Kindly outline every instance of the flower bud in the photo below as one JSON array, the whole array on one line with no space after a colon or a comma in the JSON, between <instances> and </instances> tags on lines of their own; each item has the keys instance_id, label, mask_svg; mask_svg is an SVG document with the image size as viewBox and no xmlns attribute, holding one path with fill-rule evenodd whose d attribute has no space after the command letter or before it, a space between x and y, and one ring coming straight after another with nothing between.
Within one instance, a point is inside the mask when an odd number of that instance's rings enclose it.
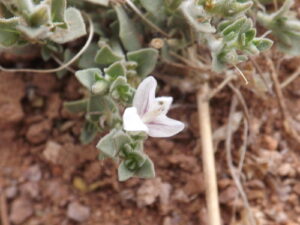
<instances>
[{"instance_id":1,"label":"flower bud","mask_svg":"<svg viewBox=\"0 0 300 225\"><path fill-rule=\"evenodd\" d=\"M97 81L94 85L93 83L92 89L92 93L95 94L100 95L104 95L108 90L108 86L109 86L107 81L103 80L99 81Z\"/></svg>"}]
</instances>

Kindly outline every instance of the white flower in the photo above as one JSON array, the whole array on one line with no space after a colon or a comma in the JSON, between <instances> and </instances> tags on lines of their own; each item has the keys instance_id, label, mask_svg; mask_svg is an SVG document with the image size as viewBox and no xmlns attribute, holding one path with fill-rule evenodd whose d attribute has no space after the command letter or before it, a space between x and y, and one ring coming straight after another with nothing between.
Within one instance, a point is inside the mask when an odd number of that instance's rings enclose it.
<instances>
[{"instance_id":1,"label":"white flower","mask_svg":"<svg viewBox=\"0 0 300 225\"><path fill-rule=\"evenodd\" d=\"M124 130L134 132L138 131L142 131L146 132L149 136L154 137L169 137L174 135L178 133L184 129L184 125L182 122L168 118L166 115L170 108L173 98L171 97L155 97L155 92L157 85L155 78L151 76L142 81L138 87L133 100L133 107L126 108L126 109L123 115L123 124Z\"/></svg>"}]
</instances>

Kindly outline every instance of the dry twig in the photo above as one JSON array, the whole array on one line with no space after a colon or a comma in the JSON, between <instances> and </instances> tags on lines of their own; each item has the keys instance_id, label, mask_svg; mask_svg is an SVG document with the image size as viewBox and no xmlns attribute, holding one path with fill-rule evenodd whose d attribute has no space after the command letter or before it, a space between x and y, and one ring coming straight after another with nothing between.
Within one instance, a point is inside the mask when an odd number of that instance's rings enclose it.
<instances>
[{"instance_id":1,"label":"dry twig","mask_svg":"<svg viewBox=\"0 0 300 225\"><path fill-rule=\"evenodd\" d=\"M291 123L290 123L292 118L291 117L287 109L282 91L278 78L278 75L273 62L269 57L265 55L268 64L271 70L271 77L274 84L274 87L277 99L282 117L283 121L283 124L285 131L299 143L300 143L300 136L297 132L293 127Z\"/></svg>"},{"instance_id":2,"label":"dry twig","mask_svg":"<svg viewBox=\"0 0 300 225\"><path fill-rule=\"evenodd\" d=\"M4 225L10 225L9 219L8 216L8 211L6 199L4 192L0 190L0 203L1 219L1 224Z\"/></svg>"},{"instance_id":3,"label":"dry twig","mask_svg":"<svg viewBox=\"0 0 300 225\"><path fill-rule=\"evenodd\" d=\"M209 93L209 87L207 83L205 83L202 88L198 91L197 96L198 107L199 123L201 137L202 147L202 156L204 172L205 183L206 189L206 199L208 210L208 225L221 225L220 210L219 205L217 184L215 163L213 146L212 139L212 135L210 115L209 108L209 102L207 98Z\"/></svg>"},{"instance_id":4,"label":"dry twig","mask_svg":"<svg viewBox=\"0 0 300 225\"><path fill-rule=\"evenodd\" d=\"M256 223L251 210L246 193L245 193L242 185L240 179L239 173L237 173L236 169L233 164L232 154L231 153L232 133L232 129L231 125L233 118L233 116L236 110L237 102L237 98L238 97L234 96L231 104L229 118L227 129L227 135L225 144L226 148L226 152L227 164L229 168L232 177L241 196L246 209L247 209L249 218L249 221L251 225L255 225Z\"/></svg>"},{"instance_id":5,"label":"dry twig","mask_svg":"<svg viewBox=\"0 0 300 225\"><path fill-rule=\"evenodd\" d=\"M2 71L15 73L16 72L23 72L42 73L53 73L58 72L67 68L80 58L80 57L86 50L89 46L92 41L92 40L94 33L94 28L93 23L89 15L85 14L82 14L87 18L89 25L89 34L87 40L85 44L75 56L67 62L60 66L56 68L52 69L30 69L32 68L26 69L27 68L21 69L11 69L3 67L0 64L0 72L2 69Z\"/></svg>"},{"instance_id":6,"label":"dry twig","mask_svg":"<svg viewBox=\"0 0 300 225\"><path fill-rule=\"evenodd\" d=\"M290 84L299 77L300 73L300 67L298 67L298 69L290 76L284 81L280 84L281 89L282 89L289 85Z\"/></svg>"}]
</instances>

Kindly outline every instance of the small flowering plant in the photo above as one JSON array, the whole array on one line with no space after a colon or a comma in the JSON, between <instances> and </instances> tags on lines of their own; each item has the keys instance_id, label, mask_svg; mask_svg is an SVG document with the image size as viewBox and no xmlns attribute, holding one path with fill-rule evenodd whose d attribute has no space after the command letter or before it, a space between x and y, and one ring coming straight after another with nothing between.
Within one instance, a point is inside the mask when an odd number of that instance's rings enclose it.
<instances>
[{"instance_id":1,"label":"small flowering plant","mask_svg":"<svg viewBox=\"0 0 300 225\"><path fill-rule=\"evenodd\" d=\"M213 78L215 74L226 70L248 60L248 58L271 48L273 41L266 36L271 34L280 50L291 55L300 55L300 21L292 10L295 0L280 1L281 7L275 12L272 7L264 7L273 0L217 0L141 0L137 1L127 0L4 0L0 0L0 49L36 44L41 45L41 57L45 60L53 59L63 65L56 70L46 70L65 73L67 69L72 72L75 65L79 70L74 74L84 88L84 99L65 103L65 107L72 112L85 114L85 121L80 137L82 144L91 143L99 134L104 135L96 146L100 152L100 158L112 158L120 164L118 171L120 182L135 176L147 179L155 175L153 163L144 151L143 146L147 137L171 137L184 129L184 124L167 116L173 100L172 97L155 97L157 83L154 77L150 76L157 64L179 67L191 65L195 69L209 65L211 70L216 72L210 77L199 75L197 79L204 83ZM85 35L87 30L84 18L89 22L89 33L86 43L75 56L72 47L82 43L76 40L76 45L66 44ZM257 33L256 21L267 30L264 34ZM0 70L17 71L6 69L0 65Z\"/></svg>"},{"instance_id":2,"label":"small flowering plant","mask_svg":"<svg viewBox=\"0 0 300 225\"><path fill-rule=\"evenodd\" d=\"M155 90L158 82L151 76L142 81L136 90L133 101L133 106L125 109L123 116L123 126L112 130L110 133L100 140L97 147L100 150L104 157L110 157L120 162L120 165L118 170L119 180L122 181L126 180L131 177L135 176L143 178L150 178L155 176L154 166L151 160L143 150L143 143L146 139L148 135L152 137L169 137L178 133L184 129L184 125L182 122L168 118L166 114L170 108L172 101L172 97L161 97L155 98Z\"/></svg>"},{"instance_id":3,"label":"small flowering plant","mask_svg":"<svg viewBox=\"0 0 300 225\"><path fill-rule=\"evenodd\" d=\"M155 92L157 84L156 80L151 76L143 81L138 87L133 100L133 107L126 108L126 109L123 115L123 122L124 130L131 132L144 132L152 137L169 137L174 135L183 130L184 126L182 122L168 118L166 115L170 108L173 98L171 97L161 97L155 98Z\"/></svg>"}]
</instances>

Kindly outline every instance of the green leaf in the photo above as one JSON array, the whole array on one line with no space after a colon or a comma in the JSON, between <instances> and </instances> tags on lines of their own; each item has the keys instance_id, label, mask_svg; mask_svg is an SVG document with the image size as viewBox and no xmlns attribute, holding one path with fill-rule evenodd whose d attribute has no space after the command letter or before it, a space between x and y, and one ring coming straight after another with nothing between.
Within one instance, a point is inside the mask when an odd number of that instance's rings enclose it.
<instances>
[{"instance_id":1,"label":"green leaf","mask_svg":"<svg viewBox=\"0 0 300 225\"><path fill-rule=\"evenodd\" d=\"M94 95L95 96L91 96L89 100L87 109L88 113L86 117L93 122L99 122L99 119L105 110L106 103L106 99L103 97L102 96Z\"/></svg>"},{"instance_id":2,"label":"green leaf","mask_svg":"<svg viewBox=\"0 0 300 225\"><path fill-rule=\"evenodd\" d=\"M120 182L121 182L125 181L134 176L134 171L132 171L128 170L125 164L125 162L122 162L119 167L118 170L118 178Z\"/></svg>"},{"instance_id":3,"label":"green leaf","mask_svg":"<svg viewBox=\"0 0 300 225\"><path fill-rule=\"evenodd\" d=\"M139 76L144 77L145 77L151 73L155 68L158 58L158 52L156 49L150 48L145 48L147 49L142 49L135 51L134 51L127 53L128 60L130 61L134 61L138 63L137 72Z\"/></svg>"},{"instance_id":4,"label":"green leaf","mask_svg":"<svg viewBox=\"0 0 300 225\"><path fill-rule=\"evenodd\" d=\"M111 64L115 62L123 59L123 57L119 55L112 51L112 50L108 45L104 45L97 53L95 58L95 62L101 65L107 65Z\"/></svg>"},{"instance_id":5,"label":"green leaf","mask_svg":"<svg viewBox=\"0 0 300 225\"><path fill-rule=\"evenodd\" d=\"M273 45L273 41L269 39L263 38L255 38L257 39L253 40L253 43L259 51L264 51L269 49Z\"/></svg>"},{"instance_id":6,"label":"green leaf","mask_svg":"<svg viewBox=\"0 0 300 225\"><path fill-rule=\"evenodd\" d=\"M18 8L21 13L21 14L25 15L29 15L32 11L34 7L33 1L31 0L16 0L15 3L15 4ZM10 4L12 3L7 3Z\"/></svg>"},{"instance_id":7,"label":"green leaf","mask_svg":"<svg viewBox=\"0 0 300 225\"><path fill-rule=\"evenodd\" d=\"M242 26L246 23L247 19L248 18L243 17L235 21L229 25L224 29L223 28L222 34L225 36L231 33L232 32L236 33L237 35L240 30L241 30Z\"/></svg>"},{"instance_id":8,"label":"green leaf","mask_svg":"<svg viewBox=\"0 0 300 225\"><path fill-rule=\"evenodd\" d=\"M118 130L114 135L113 137L115 144L116 149L119 151L121 151L123 146L127 143L130 144L132 141L129 135L126 133L120 130Z\"/></svg>"},{"instance_id":9,"label":"green leaf","mask_svg":"<svg viewBox=\"0 0 300 225\"><path fill-rule=\"evenodd\" d=\"M15 17L17 18L12 18L8 19L0 18L0 46L5 47L10 47L17 43L19 39L19 32L16 28L17 25L18 27L19 22L19 18Z\"/></svg>"},{"instance_id":10,"label":"green leaf","mask_svg":"<svg viewBox=\"0 0 300 225\"><path fill-rule=\"evenodd\" d=\"M128 153L127 153L125 157L125 161L124 161L127 168L132 171L136 171L140 169L143 165L147 158L145 154L139 151L133 151Z\"/></svg>"},{"instance_id":11,"label":"green leaf","mask_svg":"<svg viewBox=\"0 0 300 225\"><path fill-rule=\"evenodd\" d=\"M20 31L30 39L42 39L46 38L49 32L49 28L45 26L33 27L31 27L23 25L20 25L16 28Z\"/></svg>"},{"instance_id":12,"label":"green leaf","mask_svg":"<svg viewBox=\"0 0 300 225\"><path fill-rule=\"evenodd\" d=\"M96 147L98 149L107 156L114 158L118 155L116 154L119 153L124 145L131 142L131 139L128 134L127 134L120 130L118 130L114 129L110 131L110 133L103 137L98 143Z\"/></svg>"},{"instance_id":13,"label":"green leaf","mask_svg":"<svg viewBox=\"0 0 300 225\"><path fill-rule=\"evenodd\" d=\"M79 100L67 102L64 103L64 107L69 111L73 113L86 112L87 112L88 103L89 99L81 99L83 100Z\"/></svg>"},{"instance_id":14,"label":"green leaf","mask_svg":"<svg viewBox=\"0 0 300 225\"><path fill-rule=\"evenodd\" d=\"M245 32L245 40L246 44L250 43L250 41L251 41L255 38L256 34L256 29L253 28L249 30L250 31Z\"/></svg>"},{"instance_id":15,"label":"green leaf","mask_svg":"<svg viewBox=\"0 0 300 225\"><path fill-rule=\"evenodd\" d=\"M140 0L141 5L150 13L153 15L153 18L159 21L163 21L165 18L166 17L164 4L164 0L150 0L152 1L146 0Z\"/></svg>"},{"instance_id":16,"label":"green leaf","mask_svg":"<svg viewBox=\"0 0 300 225\"><path fill-rule=\"evenodd\" d=\"M104 79L103 79L96 81L93 85L91 90L93 94L98 95L105 95L109 89L109 82Z\"/></svg>"},{"instance_id":17,"label":"green leaf","mask_svg":"<svg viewBox=\"0 0 300 225\"><path fill-rule=\"evenodd\" d=\"M75 75L77 79L78 79L80 83L91 91L92 89L93 84L97 81L97 77L102 77L102 73L100 69L96 68L92 68L88 69L82 70L76 72Z\"/></svg>"},{"instance_id":18,"label":"green leaf","mask_svg":"<svg viewBox=\"0 0 300 225\"><path fill-rule=\"evenodd\" d=\"M50 38L55 42L61 44L63 44L67 42L72 41L83 36L87 33L85 24L82 16L79 10L78 10L74 8L68 8L65 13L67 26L69 28L65 29L62 28L58 27L57 27L55 31L51 36Z\"/></svg>"},{"instance_id":19,"label":"green leaf","mask_svg":"<svg viewBox=\"0 0 300 225\"><path fill-rule=\"evenodd\" d=\"M49 5L43 4L38 5L40 6L36 6L30 15L28 19L30 26L34 27L38 27L39 26L48 24L50 21L50 9Z\"/></svg>"},{"instance_id":20,"label":"green leaf","mask_svg":"<svg viewBox=\"0 0 300 225\"><path fill-rule=\"evenodd\" d=\"M67 28L67 27L65 19L65 12L67 3L66 0L52 0L51 3L51 14L52 22L57 23L62 25L59 25L63 28Z\"/></svg>"},{"instance_id":21,"label":"green leaf","mask_svg":"<svg viewBox=\"0 0 300 225\"><path fill-rule=\"evenodd\" d=\"M126 12L122 7L121 5L116 5L114 8L116 11L119 23L119 36L126 50L131 51L137 50L141 48L141 44L138 38L138 34L135 28L136 25L131 21Z\"/></svg>"},{"instance_id":22,"label":"green leaf","mask_svg":"<svg viewBox=\"0 0 300 225\"><path fill-rule=\"evenodd\" d=\"M109 4L109 0L87 0L85 1L97 4L104 6L108 6Z\"/></svg>"},{"instance_id":23,"label":"green leaf","mask_svg":"<svg viewBox=\"0 0 300 225\"><path fill-rule=\"evenodd\" d=\"M135 175L141 178L146 178L146 179L150 178L154 178L155 176L155 170L154 165L151 159L147 157L147 158L144 163L142 167L135 173Z\"/></svg>"},{"instance_id":24,"label":"green leaf","mask_svg":"<svg viewBox=\"0 0 300 225\"><path fill-rule=\"evenodd\" d=\"M111 66L104 70L104 71L108 76L109 74L109 76L111 80L115 80L118 76L125 76L126 74L126 69L123 62L115 62L115 63L111 65Z\"/></svg>"},{"instance_id":25,"label":"green leaf","mask_svg":"<svg viewBox=\"0 0 300 225\"><path fill-rule=\"evenodd\" d=\"M105 156L113 158L115 157L117 153L117 148L116 150L115 143L113 137L116 133L118 131L114 129L109 132L111 133L109 133L103 137L101 139L96 146L97 149L101 151Z\"/></svg>"},{"instance_id":26,"label":"green leaf","mask_svg":"<svg viewBox=\"0 0 300 225\"><path fill-rule=\"evenodd\" d=\"M111 85L110 89L110 93L113 98L117 100L119 100L125 103L131 103L134 93L134 89L127 83L127 79L125 77L119 76Z\"/></svg>"},{"instance_id":27,"label":"green leaf","mask_svg":"<svg viewBox=\"0 0 300 225\"><path fill-rule=\"evenodd\" d=\"M97 125L96 124L89 121L86 121L80 135L80 140L82 144L88 144L92 142L96 135L98 131Z\"/></svg>"},{"instance_id":28,"label":"green leaf","mask_svg":"<svg viewBox=\"0 0 300 225\"><path fill-rule=\"evenodd\" d=\"M95 63L94 59L97 52L98 47L97 44L93 43L90 44L90 45L80 58L79 62L78 63L78 67L82 69L93 68L99 66Z\"/></svg>"}]
</instances>

